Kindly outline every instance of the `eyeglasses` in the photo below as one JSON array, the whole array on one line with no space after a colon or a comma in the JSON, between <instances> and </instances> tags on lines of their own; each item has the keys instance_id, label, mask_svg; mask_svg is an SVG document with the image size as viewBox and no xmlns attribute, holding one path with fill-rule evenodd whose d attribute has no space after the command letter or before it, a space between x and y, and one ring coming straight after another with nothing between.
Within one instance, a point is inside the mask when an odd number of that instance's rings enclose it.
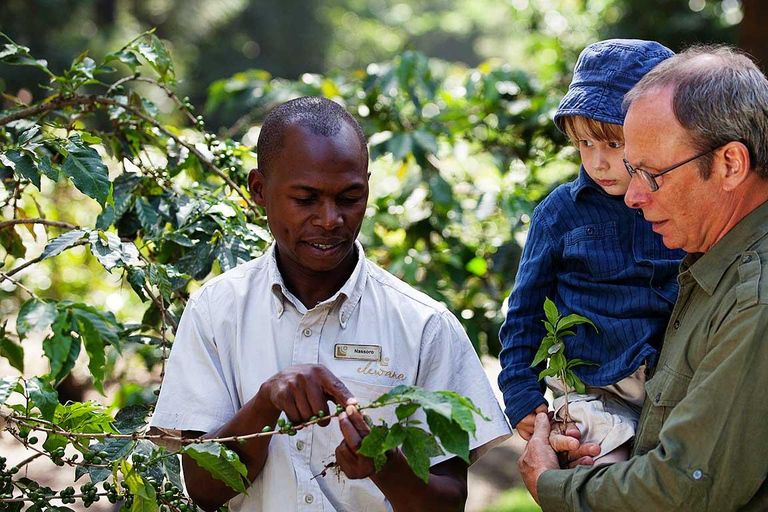
<instances>
[{"instance_id":1,"label":"eyeglasses","mask_svg":"<svg viewBox=\"0 0 768 512\"><path fill-rule=\"evenodd\" d=\"M652 192L658 191L659 187L656 178L680 167L714 151L723 146L718 146L696 155L682 162L667 168L657 173L652 173L643 169L635 168L625 159L623 159L625 167L631 178L636 174L647 184Z\"/></svg>"}]
</instances>

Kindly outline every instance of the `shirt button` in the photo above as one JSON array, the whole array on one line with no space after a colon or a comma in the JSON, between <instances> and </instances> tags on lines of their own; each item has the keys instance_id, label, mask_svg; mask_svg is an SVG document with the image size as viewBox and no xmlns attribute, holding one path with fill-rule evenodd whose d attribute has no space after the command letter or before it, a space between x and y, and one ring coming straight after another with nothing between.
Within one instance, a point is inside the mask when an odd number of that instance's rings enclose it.
<instances>
[{"instance_id":1,"label":"shirt button","mask_svg":"<svg viewBox=\"0 0 768 512\"><path fill-rule=\"evenodd\" d=\"M679 320L675 320L673 324L674 329L677 330L679 328L680 324Z\"/></svg>"},{"instance_id":2,"label":"shirt button","mask_svg":"<svg viewBox=\"0 0 768 512\"><path fill-rule=\"evenodd\" d=\"M306 337L310 337L312 335L312 331L309 329L304 329L303 334Z\"/></svg>"},{"instance_id":3,"label":"shirt button","mask_svg":"<svg viewBox=\"0 0 768 512\"><path fill-rule=\"evenodd\" d=\"M752 256L750 255L746 255L742 258L741 262L744 263L748 263L752 260Z\"/></svg>"},{"instance_id":4,"label":"shirt button","mask_svg":"<svg viewBox=\"0 0 768 512\"><path fill-rule=\"evenodd\" d=\"M297 450L301 451L304 449L305 445L303 441L298 441L296 444L296 446Z\"/></svg>"},{"instance_id":5,"label":"shirt button","mask_svg":"<svg viewBox=\"0 0 768 512\"><path fill-rule=\"evenodd\" d=\"M701 470L695 470L692 475L694 480L699 480L702 478L703 474Z\"/></svg>"},{"instance_id":6,"label":"shirt button","mask_svg":"<svg viewBox=\"0 0 768 512\"><path fill-rule=\"evenodd\" d=\"M661 398L661 392L654 397L654 402L658 404Z\"/></svg>"},{"instance_id":7,"label":"shirt button","mask_svg":"<svg viewBox=\"0 0 768 512\"><path fill-rule=\"evenodd\" d=\"M642 216L643 215L642 210L637 210L636 214L639 216Z\"/></svg>"},{"instance_id":8,"label":"shirt button","mask_svg":"<svg viewBox=\"0 0 768 512\"><path fill-rule=\"evenodd\" d=\"M314 499L314 498L311 494L307 494L304 499L307 504L309 504L313 503Z\"/></svg>"}]
</instances>

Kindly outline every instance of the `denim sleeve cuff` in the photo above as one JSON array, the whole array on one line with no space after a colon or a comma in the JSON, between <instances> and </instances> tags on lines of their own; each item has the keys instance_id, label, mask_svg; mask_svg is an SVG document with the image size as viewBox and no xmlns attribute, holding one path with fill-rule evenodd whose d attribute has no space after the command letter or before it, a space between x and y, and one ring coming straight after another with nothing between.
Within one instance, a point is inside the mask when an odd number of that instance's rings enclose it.
<instances>
[{"instance_id":1,"label":"denim sleeve cuff","mask_svg":"<svg viewBox=\"0 0 768 512\"><path fill-rule=\"evenodd\" d=\"M561 512L567 509L566 488L566 484L574 470L547 470L540 475L537 481L537 492L540 506L544 512L549 511L556 511Z\"/></svg>"}]
</instances>

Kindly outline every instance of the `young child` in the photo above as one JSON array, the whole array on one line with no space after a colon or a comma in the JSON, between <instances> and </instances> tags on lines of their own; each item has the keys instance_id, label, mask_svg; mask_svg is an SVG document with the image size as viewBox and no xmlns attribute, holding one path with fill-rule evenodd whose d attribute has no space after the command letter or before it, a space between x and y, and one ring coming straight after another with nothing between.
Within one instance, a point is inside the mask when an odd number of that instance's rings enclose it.
<instances>
[{"instance_id":1,"label":"young child","mask_svg":"<svg viewBox=\"0 0 768 512\"><path fill-rule=\"evenodd\" d=\"M546 296L554 301L563 315L575 313L593 320L598 331L587 325L578 326L575 336L566 337L566 356L600 364L573 368L587 386L586 395L568 391L568 414L582 432L582 442L596 442L602 446L597 463L627 460L643 400L646 371L655 365L667 322L678 291L676 279L683 251L667 249L639 210L631 210L622 200L631 179L623 163L622 97L643 75L674 52L655 42L635 40L607 40L590 45L580 53L570 86L555 115L555 123L579 148L582 164L578 178L557 188L533 211L530 229L500 337L503 345L499 381L510 422L525 440L531 439L536 412L548 411L538 374L543 367L529 368L545 334L543 306ZM554 410L560 414L565 391L556 379L546 379L555 396Z\"/></svg>"}]
</instances>

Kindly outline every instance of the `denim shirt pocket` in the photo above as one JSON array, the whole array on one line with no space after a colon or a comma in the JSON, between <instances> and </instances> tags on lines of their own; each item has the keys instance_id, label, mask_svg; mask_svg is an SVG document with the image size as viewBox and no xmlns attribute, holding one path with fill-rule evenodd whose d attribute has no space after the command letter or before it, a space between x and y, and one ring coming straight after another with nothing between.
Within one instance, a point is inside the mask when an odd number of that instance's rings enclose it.
<instances>
[{"instance_id":1,"label":"denim shirt pocket","mask_svg":"<svg viewBox=\"0 0 768 512\"><path fill-rule=\"evenodd\" d=\"M669 415L674 408L686 395L691 378L681 374L673 370L665 365L659 368L653 377L645 383L646 397L638 428L636 440L637 444L634 453L640 455L648 452L658 445L660 432Z\"/></svg>"},{"instance_id":2,"label":"denim shirt pocket","mask_svg":"<svg viewBox=\"0 0 768 512\"><path fill-rule=\"evenodd\" d=\"M616 220L607 222L583 225L566 233L564 251L564 259L571 262L576 268L583 267L585 272L597 278L604 278L613 276L626 268L626 256L621 249Z\"/></svg>"}]
</instances>

